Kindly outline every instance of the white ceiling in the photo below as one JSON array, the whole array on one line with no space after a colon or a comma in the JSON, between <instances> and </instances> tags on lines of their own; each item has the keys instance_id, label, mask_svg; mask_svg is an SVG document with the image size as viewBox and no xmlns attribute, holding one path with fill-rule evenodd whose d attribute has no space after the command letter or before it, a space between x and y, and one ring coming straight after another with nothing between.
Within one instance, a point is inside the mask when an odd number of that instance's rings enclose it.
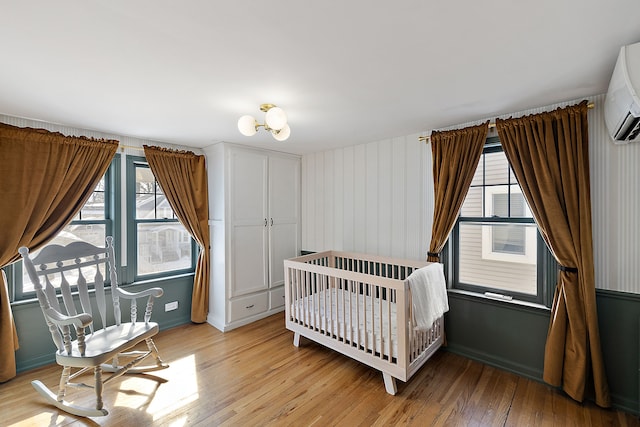
<instances>
[{"instance_id":1,"label":"white ceiling","mask_svg":"<svg viewBox=\"0 0 640 427\"><path fill-rule=\"evenodd\" d=\"M394 0L255 1L243 0L111 0L107 1L67 0L0 0L0 113L122 135L202 148L220 140L297 153L306 153L402 136L605 92L620 46L640 41L640 0L485 0ZM276 142L263 130L251 138L240 135L235 124L241 115L253 114L262 122L261 103L275 103L288 113L292 136L285 142Z\"/></svg>"}]
</instances>

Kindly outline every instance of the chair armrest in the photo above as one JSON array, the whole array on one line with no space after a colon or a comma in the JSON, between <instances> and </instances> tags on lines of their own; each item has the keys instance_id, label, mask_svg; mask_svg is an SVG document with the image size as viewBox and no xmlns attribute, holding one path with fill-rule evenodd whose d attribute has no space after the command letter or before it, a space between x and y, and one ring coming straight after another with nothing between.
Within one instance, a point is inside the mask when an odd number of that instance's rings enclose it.
<instances>
[{"instance_id":1,"label":"chair armrest","mask_svg":"<svg viewBox=\"0 0 640 427\"><path fill-rule=\"evenodd\" d=\"M52 308L47 309L43 310L50 321L57 326L68 326L72 325L78 328L88 327L92 322L92 316L86 313L81 313L74 316L67 316L59 312Z\"/></svg>"},{"instance_id":2,"label":"chair armrest","mask_svg":"<svg viewBox=\"0 0 640 427\"><path fill-rule=\"evenodd\" d=\"M134 299L142 297L146 297L148 296L157 298L163 295L163 289L157 287L155 288L151 288L137 292L129 292L124 290L120 288L116 288L118 295L126 299Z\"/></svg>"}]
</instances>

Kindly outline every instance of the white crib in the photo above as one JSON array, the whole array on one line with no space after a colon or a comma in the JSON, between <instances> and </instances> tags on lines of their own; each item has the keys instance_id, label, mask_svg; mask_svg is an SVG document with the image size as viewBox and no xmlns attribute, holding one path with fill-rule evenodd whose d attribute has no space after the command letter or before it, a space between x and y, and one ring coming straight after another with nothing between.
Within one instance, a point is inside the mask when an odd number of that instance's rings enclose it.
<instances>
[{"instance_id":1,"label":"white crib","mask_svg":"<svg viewBox=\"0 0 640 427\"><path fill-rule=\"evenodd\" d=\"M382 371L386 390L393 395L397 393L396 378L406 382L443 343L443 317L437 319L428 331L416 331L414 327L410 289L406 279L414 270L429 265L426 261L401 260L384 257L336 251L327 251L302 256L284 261L286 328L294 332L294 345L299 346L301 335L342 353L369 366Z\"/></svg>"}]
</instances>

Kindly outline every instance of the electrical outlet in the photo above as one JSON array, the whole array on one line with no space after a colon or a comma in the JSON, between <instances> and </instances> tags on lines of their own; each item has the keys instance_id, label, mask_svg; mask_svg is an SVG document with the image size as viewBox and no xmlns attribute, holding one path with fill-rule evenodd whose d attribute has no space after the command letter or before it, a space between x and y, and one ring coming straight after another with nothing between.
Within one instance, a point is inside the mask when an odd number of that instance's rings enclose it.
<instances>
[{"instance_id":1,"label":"electrical outlet","mask_svg":"<svg viewBox=\"0 0 640 427\"><path fill-rule=\"evenodd\" d=\"M176 310L178 307L178 301L174 301L165 304L165 312Z\"/></svg>"}]
</instances>

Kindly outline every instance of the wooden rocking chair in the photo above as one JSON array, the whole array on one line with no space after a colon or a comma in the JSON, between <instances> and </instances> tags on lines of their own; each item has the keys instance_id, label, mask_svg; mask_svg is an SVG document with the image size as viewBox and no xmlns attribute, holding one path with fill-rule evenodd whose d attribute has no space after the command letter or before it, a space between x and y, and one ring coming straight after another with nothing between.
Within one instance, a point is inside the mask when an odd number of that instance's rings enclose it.
<instances>
[{"instance_id":1,"label":"wooden rocking chair","mask_svg":"<svg viewBox=\"0 0 640 427\"><path fill-rule=\"evenodd\" d=\"M24 260L24 265L33 284L48 327L56 347L56 362L63 367L58 393L54 394L40 381L33 381L32 385L49 402L61 410L80 416L103 416L109 413L103 408L102 393L103 385L125 373L143 373L169 367L160 358L152 337L159 331L158 324L150 321L154 298L160 297L163 293L162 288L151 288L134 294L118 288L114 254L113 239L110 235L106 240L106 247L97 247L85 242L73 242L66 246L48 245L33 260L29 256L29 250L25 246L18 249ZM68 386L95 388L96 401L95 408L78 406L65 401L65 394ZM95 292L95 300L101 322L100 329L94 320L86 275L90 276ZM113 319L108 322L107 303L104 280L108 270L110 280L113 311ZM131 300L131 322L121 323L120 298ZM95 382L94 386L70 381L92 369ZM144 321L137 322L137 298L147 298ZM72 277L76 283L78 299L82 312L78 313L69 281ZM64 307L62 312L56 289L51 282L55 277L60 279L59 289ZM147 351L131 351L132 347L146 341ZM156 362L148 366L137 366L150 355ZM103 380L102 371L113 373ZM85 335L85 329L89 328L89 335ZM79 369L72 374L72 368Z\"/></svg>"}]
</instances>

